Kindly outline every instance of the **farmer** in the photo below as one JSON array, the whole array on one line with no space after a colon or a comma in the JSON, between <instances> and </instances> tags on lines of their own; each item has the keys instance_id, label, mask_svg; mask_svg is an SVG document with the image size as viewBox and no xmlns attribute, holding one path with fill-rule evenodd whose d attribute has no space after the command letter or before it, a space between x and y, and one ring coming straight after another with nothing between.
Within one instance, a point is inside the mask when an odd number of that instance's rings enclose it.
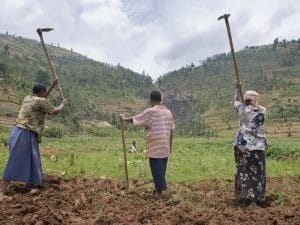
<instances>
[{"instance_id":1,"label":"farmer","mask_svg":"<svg viewBox=\"0 0 300 225\"><path fill-rule=\"evenodd\" d=\"M161 104L162 99L160 91L152 91L150 94L150 103L151 107L147 109L143 112L135 116L125 118L124 114L120 114L120 118L124 121L133 123L133 125L140 127L144 127L145 129L146 155L149 159L150 168L154 182L155 187L154 194L160 197L162 196L163 191L167 189L167 185L165 176L167 167L168 157L170 156L172 143L172 136L175 126L171 112Z\"/></svg>"},{"instance_id":2,"label":"farmer","mask_svg":"<svg viewBox=\"0 0 300 225\"><path fill-rule=\"evenodd\" d=\"M57 114L63 109L66 103L64 99L58 107L54 107L46 98L51 91L58 82L56 79L48 90L43 84L37 84L33 86L32 95L27 96L23 99L22 106L15 124L12 128L10 133L9 144L10 155L4 172L0 195L4 195L7 191L8 184L12 181L24 182L29 185L33 185L40 186L42 183L42 173L39 149L39 144L41 140L41 136L44 126L45 114Z\"/></svg>"},{"instance_id":3,"label":"farmer","mask_svg":"<svg viewBox=\"0 0 300 225\"><path fill-rule=\"evenodd\" d=\"M234 108L238 116L240 125L234 140L234 150L236 166L235 185L235 192L236 196L241 198L251 205L255 205L260 203L265 200L266 178L266 166L265 153L264 151L266 147L266 135L264 125L266 110L264 107L258 105L259 95L256 91L246 91L244 97L245 103L241 102L239 93L240 93L241 84L236 84L236 92L234 98Z\"/></svg>"}]
</instances>

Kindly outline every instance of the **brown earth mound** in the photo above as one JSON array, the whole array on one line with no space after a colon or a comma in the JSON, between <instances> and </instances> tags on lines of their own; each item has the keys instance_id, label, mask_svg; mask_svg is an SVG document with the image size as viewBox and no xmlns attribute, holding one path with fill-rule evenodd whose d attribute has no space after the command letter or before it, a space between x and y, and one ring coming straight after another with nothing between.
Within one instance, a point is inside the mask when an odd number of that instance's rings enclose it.
<instances>
[{"instance_id":1,"label":"brown earth mound","mask_svg":"<svg viewBox=\"0 0 300 225\"><path fill-rule=\"evenodd\" d=\"M192 224L197 225L212 224L260 224L264 225L273 224L300 224L300 177L268 180L268 190L266 202L259 207L248 206L244 202L232 198L233 181L213 180L187 184L170 184L168 193L161 199L157 199L150 190L151 184L146 182L137 180L131 181L129 192L124 191L124 183L107 179L97 180L89 180L82 178L63 179L56 177L46 176L43 189L32 189L16 183L10 185L8 195L0 198L0 224L34 224L38 225L47 224L101 224L105 225L116 224L127 224L134 225L138 224L185 225Z\"/></svg>"}]
</instances>

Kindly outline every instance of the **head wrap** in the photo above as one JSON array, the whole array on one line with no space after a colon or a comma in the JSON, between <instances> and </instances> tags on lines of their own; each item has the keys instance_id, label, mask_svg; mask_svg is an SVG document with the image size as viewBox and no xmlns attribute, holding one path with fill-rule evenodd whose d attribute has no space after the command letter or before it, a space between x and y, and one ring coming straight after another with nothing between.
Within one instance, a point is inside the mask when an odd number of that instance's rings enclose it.
<instances>
[{"instance_id":1,"label":"head wrap","mask_svg":"<svg viewBox=\"0 0 300 225\"><path fill-rule=\"evenodd\" d=\"M246 91L244 96L244 100L258 100L259 96L259 94L255 91L250 90Z\"/></svg>"}]
</instances>

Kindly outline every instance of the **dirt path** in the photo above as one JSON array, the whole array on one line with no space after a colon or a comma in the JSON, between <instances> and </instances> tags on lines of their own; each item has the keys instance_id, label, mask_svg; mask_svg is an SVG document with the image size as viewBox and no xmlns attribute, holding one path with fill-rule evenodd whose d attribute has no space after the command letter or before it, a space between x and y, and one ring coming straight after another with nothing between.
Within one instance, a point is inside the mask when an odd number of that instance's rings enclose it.
<instances>
[{"instance_id":1,"label":"dirt path","mask_svg":"<svg viewBox=\"0 0 300 225\"><path fill-rule=\"evenodd\" d=\"M127 224L134 225L138 224L185 225L192 224L197 225L212 224L260 224L265 225L272 224L300 224L300 177L279 179L268 179L268 185L267 202L263 207L253 208L246 207L242 202L235 200L230 197L233 191L233 181L212 180L189 184L170 184L170 190L164 198L158 200L151 194L151 184L141 181L132 181L129 192L124 192L124 183L105 179L99 180L88 180L83 178L63 179L56 177L46 176L44 188L40 190L35 189L31 190L20 184L11 184L9 196L0 199L0 224L35 224L39 225L46 224L101 224L105 225L116 224Z\"/></svg>"}]
</instances>

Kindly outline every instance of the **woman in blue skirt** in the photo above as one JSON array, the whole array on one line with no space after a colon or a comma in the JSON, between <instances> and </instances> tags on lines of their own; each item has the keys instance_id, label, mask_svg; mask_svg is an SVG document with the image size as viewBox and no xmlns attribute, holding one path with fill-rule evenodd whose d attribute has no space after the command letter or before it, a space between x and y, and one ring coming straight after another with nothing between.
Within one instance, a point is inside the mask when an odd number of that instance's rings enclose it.
<instances>
[{"instance_id":1,"label":"woman in blue skirt","mask_svg":"<svg viewBox=\"0 0 300 225\"><path fill-rule=\"evenodd\" d=\"M56 114L60 112L66 104L66 100L63 100L58 107L54 107L46 98L54 87L59 82L56 79L48 90L43 84L37 84L33 86L32 93L31 95L25 97L22 103L21 109L15 124L11 130L9 140L9 146L10 154L3 176L0 195L6 194L9 182L12 181L23 182L27 184L38 185L42 185L42 173L39 146L41 136L44 126L45 114Z\"/></svg>"}]
</instances>

